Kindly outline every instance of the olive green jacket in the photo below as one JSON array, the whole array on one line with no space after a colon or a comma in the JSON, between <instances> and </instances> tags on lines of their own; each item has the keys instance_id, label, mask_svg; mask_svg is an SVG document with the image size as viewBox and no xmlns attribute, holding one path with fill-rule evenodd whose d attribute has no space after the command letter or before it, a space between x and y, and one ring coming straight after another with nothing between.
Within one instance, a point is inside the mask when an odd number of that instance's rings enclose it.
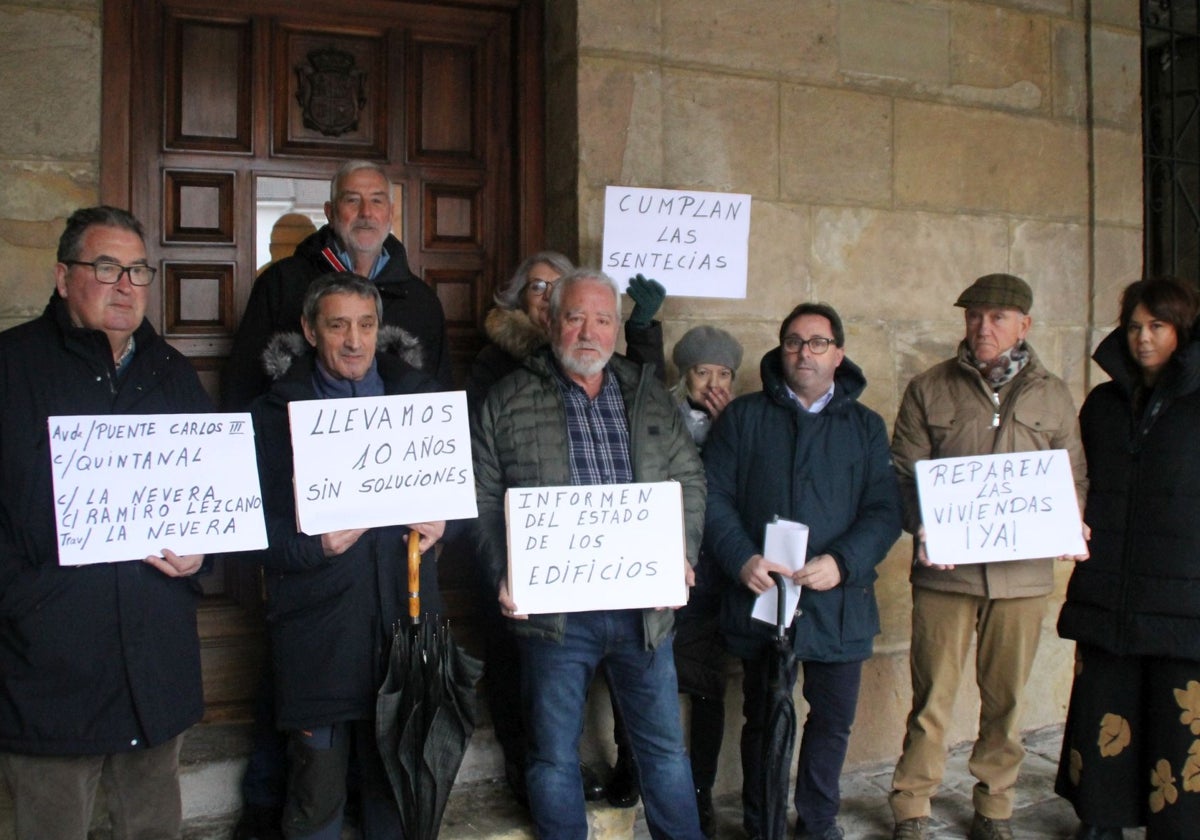
<instances>
[{"instance_id":1,"label":"olive green jacket","mask_svg":"<svg viewBox=\"0 0 1200 840\"><path fill-rule=\"evenodd\" d=\"M554 378L553 359L547 346L532 354L520 369L494 384L471 424L478 511L477 554L488 580L498 586L505 577L508 563L505 517L505 492L512 487L564 486L571 484L565 408ZM656 378L653 365L639 365L614 354L606 370L617 378L625 405L630 435L630 453L635 482L680 481L682 490L688 562L695 566L703 529L706 487L703 465L672 398ZM517 634L537 635L556 640L561 638L566 623L564 614L540 614L513 623ZM673 611L649 609L642 611L646 646L654 648L673 627Z\"/></svg>"}]
</instances>

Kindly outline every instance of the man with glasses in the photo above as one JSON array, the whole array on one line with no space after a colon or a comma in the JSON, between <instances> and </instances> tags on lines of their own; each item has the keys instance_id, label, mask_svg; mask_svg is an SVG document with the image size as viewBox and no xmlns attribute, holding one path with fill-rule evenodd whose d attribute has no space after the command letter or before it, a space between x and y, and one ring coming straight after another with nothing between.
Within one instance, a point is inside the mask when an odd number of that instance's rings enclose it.
<instances>
[{"instance_id":1,"label":"man with glasses","mask_svg":"<svg viewBox=\"0 0 1200 840\"><path fill-rule=\"evenodd\" d=\"M141 224L124 210L103 206L77 210L68 220L58 246L55 290L42 316L0 334L0 767L13 795L17 837L62 840L86 837L100 775L107 777L114 838L178 838L183 823L177 763L183 732L203 715L195 585L188 579L202 565L203 555L179 556L165 547L160 556L71 567L59 567L47 417L66 415L123 415L207 412L212 408L189 361L158 336L143 316L155 269L148 264Z\"/></svg>"},{"instance_id":2,"label":"man with glasses","mask_svg":"<svg viewBox=\"0 0 1200 840\"><path fill-rule=\"evenodd\" d=\"M889 799L896 823L893 836L897 840L921 840L930 836L931 799L943 778L947 732L969 647L976 642L975 678L982 698L978 734L968 767L978 781L973 790L974 815L968 840L1011 840L1015 787L1024 753L1019 728L1022 694L1031 672L1054 579L1053 561L1048 558L981 564L933 565L927 555L914 475L918 460L1051 449L1067 449L1081 509L1087 490L1086 466L1074 404L1066 384L1043 365L1026 340L1031 324L1032 289L1022 278L1000 273L981 276L960 294L954 306L964 308L965 334L954 356L918 375L907 386L893 432L892 450L903 496L905 530L913 534L911 670L913 701Z\"/></svg>"},{"instance_id":3,"label":"man with glasses","mask_svg":"<svg viewBox=\"0 0 1200 840\"><path fill-rule=\"evenodd\" d=\"M883 419L857 401L866 384L862 371L844 353L845 334L839 314L826 303L802 303L783 320L779 344L761 360L763 390L732 401L715 424L703 450L708 486L704 548L726 577L721 618L728 648L743 660L744 724L741 739L743 823L750 838L773 835L763 807L764 784L786 784L786 779L764 779L765 722L774 627L750 618L756 597L776 586L769 574L776 571L801 587L800 604L788 632L798 665L804 669L803 694L810 707L800 746L794 801L797 813L796 837L830 840L844 836L836 820L840 806L839 780L857 704L863 661L870 657L880 625L874 590L876 568L900 534L900 502ZM766 525L778 517L809 526L806 561L798 571L763 553ZM789 688L798 676L795 669L788 676Z\"/></svg>"}]
</instances>

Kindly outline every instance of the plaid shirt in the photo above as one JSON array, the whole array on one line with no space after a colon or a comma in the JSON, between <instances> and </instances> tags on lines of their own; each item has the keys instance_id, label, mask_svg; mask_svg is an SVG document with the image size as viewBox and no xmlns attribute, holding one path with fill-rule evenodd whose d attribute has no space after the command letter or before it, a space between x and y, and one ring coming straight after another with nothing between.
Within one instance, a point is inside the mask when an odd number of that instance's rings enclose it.
<instances>
[{"instance_id":1,"label":"plaid shirt","mask_svg":"<svg viewBox=\"0 0 1200 840\"><path fill-rule=\"evenodd\" d=\"M630 456L630 437L624 402L617 380L606 367L600 392L594 400L589 398L584 390L565 375L556 362L554 379L563 397L568 431L570 476L572 485L615 484L631 483L634 479Z\"/></svg>"}]
</instances>

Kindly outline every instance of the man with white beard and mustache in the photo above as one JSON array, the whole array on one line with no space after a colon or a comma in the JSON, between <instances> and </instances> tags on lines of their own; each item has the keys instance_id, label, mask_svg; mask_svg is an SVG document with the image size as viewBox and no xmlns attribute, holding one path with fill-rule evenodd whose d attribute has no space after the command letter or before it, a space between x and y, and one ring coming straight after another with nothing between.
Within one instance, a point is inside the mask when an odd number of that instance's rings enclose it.
<instances>
[{"instance_id":1,"label":"man with white beard and mustache","mask_svg":"<svg viewBox=\"0 0 1200 840\"><path fill-rule=\"evenodd\" d=\"M635 609L525 615L506 589L508 559L504 499L508 488L679 481L682 487L688 562L695 565L703 525L705 480L697 452L671 396L657 380L652 365L639 366L613 353L620 320L619 289L610 277L594 270L579 269L557 281L550 298L550 345L532 353L521 368L493 385L471 423L478 506L477 554L519 641L523 698L530 741L525 772L535 836L557 840L586 840L588 830L579 765L579 746L588 686L596 669L603 667L628 730L652 836L687 840L702 839L689 761L684 747L673 653L673 612L669 609Z\"/></svg>"}]
</instances>

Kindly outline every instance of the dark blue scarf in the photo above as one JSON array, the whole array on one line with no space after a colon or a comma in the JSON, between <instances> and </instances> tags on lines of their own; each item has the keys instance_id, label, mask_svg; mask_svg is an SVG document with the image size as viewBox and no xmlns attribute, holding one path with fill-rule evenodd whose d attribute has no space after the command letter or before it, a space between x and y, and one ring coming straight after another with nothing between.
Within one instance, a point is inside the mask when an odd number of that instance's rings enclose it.
<instances>
[{"instance_id":1,"label":"dark blue scarf","mask_svg":"<svg viewBox=\"0 0 1200 840\"><path fill-rule=\"evenodd\" d=\"M385 394L384 382L378 371L377 360L372 360L371 366L362 379L357 381L347 380L335 377L327 372L320 359L317 358L312 379L313 387L319 399L380 396Z\"/></svg>"}]
</instances>

